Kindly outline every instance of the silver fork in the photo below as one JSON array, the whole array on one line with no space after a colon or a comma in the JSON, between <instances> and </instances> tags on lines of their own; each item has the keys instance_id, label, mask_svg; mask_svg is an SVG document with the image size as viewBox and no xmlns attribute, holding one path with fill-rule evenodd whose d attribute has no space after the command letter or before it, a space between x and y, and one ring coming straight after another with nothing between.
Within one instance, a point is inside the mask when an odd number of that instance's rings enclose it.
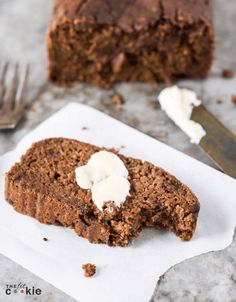
<instances>
[{"instance_id":1,"label":"silver fork","mask_svg":"<svg viewBox=\"0 0 236 302\"><path fill-rule=\"evenodd\" d=\"M8 87L7 88L6 81L6 77L9 70L9 63L5 63L2 72L0 76L0 130L5 129L14 129L22 117L24 113L27 102L27 87L29 75L29 64L26 68L22 80L20 79L19 74L19 68L18 64L15 64L13 77Z\"/></svg>"}]
</instances>

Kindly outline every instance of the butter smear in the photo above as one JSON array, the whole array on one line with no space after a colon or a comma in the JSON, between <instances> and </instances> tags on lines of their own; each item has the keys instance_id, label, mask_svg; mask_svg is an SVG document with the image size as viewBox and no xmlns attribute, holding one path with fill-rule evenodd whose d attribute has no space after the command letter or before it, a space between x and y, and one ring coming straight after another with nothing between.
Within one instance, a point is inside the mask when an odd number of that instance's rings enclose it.
<instances>
[{"instance_id":1,"label":"butter smear","mask_svg":"<svg viewBox=\"0 0 236 302\"><path fill-rule=\"evenodd\" d=\"M163 111L165 111L168 116L173 120L173 122L187 134L191 141L191 143L199 144L201 140L206 134L206 132L200 124L192 120L191 119L192 112L194 107L200 106L202 102L197 97L196 93L190 90L186 89L181 89L176 86L171 86L173 87L166 88L162 90L158 97L159 102Z\"/></svg>"},{"instance_id":2,"label":"butter smear","mask_svg":"<svg viewBox=\"0 0 236 302\"><path fill-rule=\"evenodd\" d=\"M119 207L125 200L129 194L130 188L130 184L128 180L128 171L121 159L118 156L111 152L105 151L99 151L91 156L91 157L86 165L76 168L75 172L76 176L76 181L79 186L84 189L91 189L93 202L95 203L98 209L102 210L103 206L106 202L110 201L114 202L115 206Z\"/></svg>"}]
</instances>

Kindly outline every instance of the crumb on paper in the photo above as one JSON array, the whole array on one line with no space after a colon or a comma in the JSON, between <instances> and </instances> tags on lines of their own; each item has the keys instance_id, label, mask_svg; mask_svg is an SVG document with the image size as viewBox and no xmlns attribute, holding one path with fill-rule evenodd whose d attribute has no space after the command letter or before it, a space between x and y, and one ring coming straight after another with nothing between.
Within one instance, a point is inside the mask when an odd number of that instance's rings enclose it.
<instances>
[{"instance_id":1,"label":"crumb on paper","mask_svg":"<svg viewBox=\"0 0 236 302\"><path fill-rule=\"evenodd\" d=\"M88 127L84 126L80 129L82 129L84 131L90 129Z\"/></svg>"},{"instance_id":2,"label":"crumb on paper","mask_svg":"<svg viewBox=\"0 0 236 302\"><path fill-rule=\"evenodd\" d=\"M93 277L91 276L95 275L96 271L96 265L89 263L85 264L84 265L83 263L82 268L84 271L84 276L87 277Z\"/></svg>"},{"instance_id":3,"label":"crumb on paper","mask_svg":"<svg viewBox=\"0 0 236 302\"><path fill-rule=\"evenodd\" d=\"M236 95L232 95L231 100L234 105L236 105Z\"/></svg>"},{"instance_id":4,"label":"crumb on paper","mask_svg":"<svg viewBox=\"0 0 236 302\"><path fill-rule=\"evenodd\" d=\"M220 99L219 99L215 102L219 105L223 103L224 102Z\"/></svg>"},{"instance_id":5,"label":"crumb on paper","mask_svg":"<svg viewBox=\"0 0 236 302\"><path fill-rule=\"evenodd\" d=\"M124 104L124 100L123 99L119 94L116 94L112 96L112 102L116 105L123 105Z\"/></svg>"},{"instance_id":6,"label":"crumb on paper","mask_svg":"<svg viewBox=\"0 0 236 302\"><path fill-rule=\"evenodd\" d=\"M222 73L222 77L228 79L232 79L234 77L234 73L233 70L229 69L223 69Z\"/></svg>"},{"instance_id":7,"label":"crumb on paper","mask_svg":"<svg viewBox=\"0 0 236 302\"><path fill-rule=\"evenodd\" d=\"M120 149L124 149L125 147L125 145L120 145Z\"/></svg>"},{"instance_id":8,"label":"crumb on paper","mask_svg":"<svg viewBox=\"0 0 236 302\"><path fill-rule=\"evenodd\" d=\"M43 239L44 241L48 241L48 238L44 237Z\"/></svg>"}]
</instances>

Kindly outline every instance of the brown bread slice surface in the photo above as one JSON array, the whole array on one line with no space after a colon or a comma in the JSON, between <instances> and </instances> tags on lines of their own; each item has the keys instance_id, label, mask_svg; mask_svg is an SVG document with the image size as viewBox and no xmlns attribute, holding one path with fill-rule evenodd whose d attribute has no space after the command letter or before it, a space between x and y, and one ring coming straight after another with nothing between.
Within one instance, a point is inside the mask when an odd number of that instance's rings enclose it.
<instances>
[{"instance_id":1,"label":"brown bread slice surface","mask_svg":"<svg viewBox=\"0 0 236 302\"><path fill-rule=\"evenodd\" d=\"M15 164L6 175L5 190L6 200L20 213L36 218L39 222L49 224L57 224L74 229L79 235L87 239L92 243L103 243L113 246L127 246L131 240L139 234L143 227L159 227L172 231L183 240L190 240L196 227L198 213L200 208L198 200L191 190L173 176L162 169L150 163L118 154L115 150L108 150L117 154L124 163L129 172L129 180L131 184L131 193L120 208L115 207L112 201L107 203L101 212L92 201L91 191L82 189L77 185L75 177L75 168L87 163L93 153L105 149L75 140L60 138L51 138L34 143L30 149L22 157L20 162Z\"/></svg>"}]
</instances>

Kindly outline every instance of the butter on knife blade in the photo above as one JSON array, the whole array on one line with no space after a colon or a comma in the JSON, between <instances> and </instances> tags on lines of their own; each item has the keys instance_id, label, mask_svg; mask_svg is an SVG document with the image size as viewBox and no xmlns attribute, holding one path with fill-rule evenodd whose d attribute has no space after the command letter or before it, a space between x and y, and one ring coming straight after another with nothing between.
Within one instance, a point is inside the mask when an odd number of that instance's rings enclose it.
<instances>
[{"instance_id":1,"label":"butter on knife blade","mask_svg":"<svg viewBox=\"0 0 236 302\"><path fill-rule=\"evenodd\" d=\"M195 92L187 89L181 89L176 86L163 89L158 97L161 107L174 122L178 126L190 137L192 143L198 144L216 164L224 172L232 177L236 178L236 136L231 132L221 123L202 105L200 100L198 100Z\"/></svg>"},{"instance_id":2,"label":"butter on knife blade","mask_svg":"<svg viewBox=\"0 0 236 302\"><path fill-rule=\"evenodd\" d=\"M192 143L199 144L201 140L206 134L206 132L202 126L191 119L192 111L195 106L200 106L202 102L197 97L196 93L190 90L186 89L181 89L176 86L172 86L162 90L158 97L162 110L166 112L166 113L179 128L188 135Z\"/></svg>"}]
</instances>

